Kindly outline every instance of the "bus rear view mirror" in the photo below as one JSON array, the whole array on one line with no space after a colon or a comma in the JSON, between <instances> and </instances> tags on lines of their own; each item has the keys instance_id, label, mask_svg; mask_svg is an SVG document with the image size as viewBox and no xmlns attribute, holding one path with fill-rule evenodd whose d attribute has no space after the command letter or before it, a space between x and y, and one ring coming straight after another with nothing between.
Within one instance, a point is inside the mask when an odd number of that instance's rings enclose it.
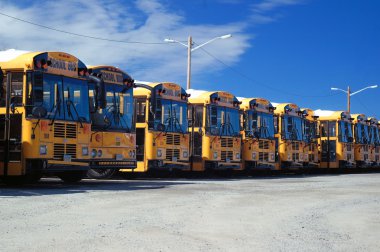
<instances>
[{"instance_id":1,"label":"bus rear view mirror","mask_svg":"<svg viewBox=\"0 0 380 252\"><path fill-rule=\"evenodd\" d=\"M46 108L42 107L34 107L32 111L32 113L33 117L40 118L38 119L46 117L47 113L47 112Z\"/></svg>"}]
</instances>

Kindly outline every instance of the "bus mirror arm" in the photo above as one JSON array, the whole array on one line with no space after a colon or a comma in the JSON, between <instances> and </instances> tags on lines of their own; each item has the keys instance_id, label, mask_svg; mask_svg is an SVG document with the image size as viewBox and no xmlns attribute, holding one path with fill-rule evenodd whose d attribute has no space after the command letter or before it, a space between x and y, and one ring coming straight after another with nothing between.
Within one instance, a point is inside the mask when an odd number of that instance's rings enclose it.
<instances>
[{"instance_id":1,"label":"bus mirror arm","mask_svg":"<svg viewBox=\"0 0 380 252\"><path fill-rule=\"evenodd\" d=\"M105 85L103 79L100 78L93 75L89 75L88 77L90 80L91 81L95 83L97 87L96 97L95 98L97 103L97 107L103 109L107 108L106 107L106 98Z\"/></svg>"}]
</instances>

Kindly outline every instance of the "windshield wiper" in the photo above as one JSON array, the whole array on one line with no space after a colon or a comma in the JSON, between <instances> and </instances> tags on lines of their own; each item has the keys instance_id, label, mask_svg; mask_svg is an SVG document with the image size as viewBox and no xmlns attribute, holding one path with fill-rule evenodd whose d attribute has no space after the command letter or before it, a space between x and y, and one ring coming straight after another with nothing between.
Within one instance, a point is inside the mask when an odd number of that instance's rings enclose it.
<instances>
[{"instance_id":1,"label":"windshield wiper","mask_svg":"<svg viewBox=\"0 0 380 252\"><path fill-rule=\"evenodd\" d=\"M53 125L56 118L57 112L58 112L60 116L61 114L61 101L60 97L59 88L57 87L55 103L50 112L50 114L54 111L53 117L50 123L49 124L49 125Z\"/></svg>"},{"instance_id":2,"label":"windshield wiper","mask_svg":"<svg viewBox=\"0 0 380 252\"><path fill-rule=\"evenodd\" d=\"M184 132L181 127L180 123L177 117L176 116L176 111L175 107L173 112L174 116L174 130L175 128L176 132L180 132L184 137Z\"/></svg>"},{"instance_id":3,"label":"windshield wiper","mask_svg":"<svg viewBox=\"0 0 380 252\"><path fill-rule=\"evenodd\" d=\"M78 119L77 122L81 123L80 124L80 127L83 128L82 120L81 119L72 101L71 100L69 87L67 87L68 96L67 98L66 105L68 114L72 119L73 120L75 121L74 117L73 116L70 107L71 109L71 105L73 107L74 111L76 114Z\"/></svg>"}]
</instances>

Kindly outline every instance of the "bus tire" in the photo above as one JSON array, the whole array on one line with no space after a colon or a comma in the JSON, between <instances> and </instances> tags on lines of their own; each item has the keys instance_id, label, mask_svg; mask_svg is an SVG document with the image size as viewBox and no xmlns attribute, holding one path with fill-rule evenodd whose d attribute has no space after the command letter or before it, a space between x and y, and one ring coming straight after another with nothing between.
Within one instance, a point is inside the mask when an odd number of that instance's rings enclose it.
<instances>
[{"instance_id":1,"label":"bus tire","mask_svg":"<svg viewBox=\"0 0 380 252\"><path fill-rule=\"evenodd\" d=\"M80 181L85 177L86 173L86 171L66 171L56 175L62 180L67 183L75 183Z\"/></svg>"},{"instance_id":2,"label":"bus tire","mask_svg":"<svg viewBox=\"0 0 380 252\"><path fill-rule=\"evenodd\" d=\"M89 169L87 173L87 177L94 179L107 179L112 177L118 170L119 169Z\"/></svg>"}]
</instances>

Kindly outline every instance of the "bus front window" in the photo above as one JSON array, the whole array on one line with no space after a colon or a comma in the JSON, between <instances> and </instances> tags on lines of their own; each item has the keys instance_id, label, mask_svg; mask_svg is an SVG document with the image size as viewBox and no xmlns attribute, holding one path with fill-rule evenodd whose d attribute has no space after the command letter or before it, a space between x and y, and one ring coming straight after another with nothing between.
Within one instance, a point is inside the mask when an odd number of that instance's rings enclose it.
<instances>
[{"instance_id":1,"label":"bus front window","mask_svg":"<svg viewBox=\"0 0 380 252\"><path fill-rule=\"evenodd\" d=\"M235 136L239 134L240 125L239 122L240 121L239 116L239 111L236 109L224 107L214 106L208 106L207 111L207 119L206 124L207 132L212 135L229 136Z\"/></svg>"},{"instance_id":2,"label":"bus front window","mask_svg":"<svg viewBox=\"0 0 380 252\"><path fill-rule=\"evenodd\" d=\"M85 122L90 122L89 115L89 110L88 89L87 82L83 80L65 77L63 79L64 102L65 106L65 116L66 120L78 121Z\"/></svg>"},{"instance_id":3,"label":"bus front window","mask_svg":"<svg viewBox=\"0 0 380 252\"><path fill-rule=\"evenodd\" d=\"M345 143L352 142L353 140L352 127L352 123L347 122L343 121L340 121L339 124L339 141L342 142L347 142Z\"/></svg>"},{"instance_id":4,"label":"bus front window","mask_svg":"<svg viewBox=\"0 0 380 252\"><path fill-rule=\"evenodd\" d=\"M106 84L106 98L107 104L105 109L100 109L93 112L91 116L94 128L101 129L106 129L121 130L129 133L133 132L133 90L129 89L123 93L123 86L119 85L111 84ZM94 103L94 92L93 90L94 86L90 84L90 98L92 99L92 103Z\"/></svg>"},{"instance_id":5,"label":"bus front window","mask_svg":"<svg viewBox=\"0 0 380 252\"><path fill-rule=\"evenodd\" d=\"M248 111L248 116L246 122L245 120L245 125L246 133L251 136L266 139L273 139L274 137L274 115L261 112Z\"/></svg>"},{"instance_id":6,"label":"bus front window","mask_svg":"<svg viewBox=\"0 0 380 252\"><path fill-rule=\"evenodd\" d=\"M302 139L302 119L298 117L286 115L284 115L283 120L283 128L282 126L283 135L284 139L291 140L301 141Z\"/></svg>"},{"instance_id":7,"label":"bus front window","mask_svg":"<svg viewBox=\"0 0 380 252\"><path fill-rule=\"evenodd\" d=\"M156 113L154 123L154 128L159 131L159 125L162 124L165 126L165 132L173 132L186 133L188 129L187 114L187 103L183 102L176 101L172 100L160 99L157 102Z\"/></svg>"}]
</instances>

